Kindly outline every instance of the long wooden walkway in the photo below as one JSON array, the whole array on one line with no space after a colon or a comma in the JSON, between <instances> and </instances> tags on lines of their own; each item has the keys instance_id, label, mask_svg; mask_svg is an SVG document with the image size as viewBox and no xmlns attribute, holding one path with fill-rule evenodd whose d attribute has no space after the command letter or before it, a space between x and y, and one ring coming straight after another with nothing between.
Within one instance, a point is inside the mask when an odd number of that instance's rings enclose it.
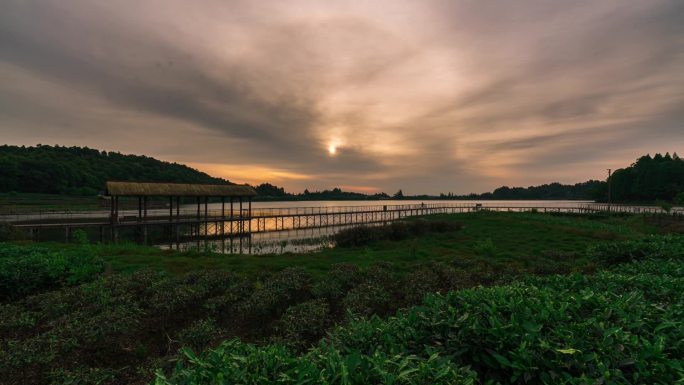
<instances>
[{"instance_id":1,"label":"long wooden walkway","mask_svg":"<svg viewBox=\"0 0 684 385\"><path fill-rule=\"evenodd\" d=\"M0 215L0 222L5 222L26 230L31 234L46 229L64 229L67 240L72 229L87 228L99 228L101 241L117 242L118 232L133 229L140 229L142 234L141 242L147 243L148 228L162 228L166 237L178 242L183 238L235 237L264 232L367 224L384 223L409 217L445 213L464 213L482 210L520 212L594 213L599 212L613 212L637 214L642 213L664 213L659 207L597 204L535 205L506 205L466 203L426 203L406 205L375 205L319 207L267 208L253 208L250 216L248 210L209 210L181 209L173 215L168 215L168 210L150 210L143 218L132 211L122 211L116 218L112 218L108 212L51 212L5 215ZM684 215L680 210L675 215Z\"/></svg>"}]
</instances>

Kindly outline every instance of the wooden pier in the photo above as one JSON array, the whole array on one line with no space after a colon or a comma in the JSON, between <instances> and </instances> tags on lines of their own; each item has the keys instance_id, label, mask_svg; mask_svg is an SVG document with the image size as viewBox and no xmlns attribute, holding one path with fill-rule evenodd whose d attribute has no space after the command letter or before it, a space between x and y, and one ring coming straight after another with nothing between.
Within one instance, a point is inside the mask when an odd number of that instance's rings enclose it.
<instances>
[{"instance_id":1,"label":"wooden pier","mask_svg":"<svg viewBox=\"0 0 684 385\"><path fill-rule=\"evenodd\" d=\"M471 203L430 203L403 205L384 205L380 204L352 206L318 207L268 208L253 209L250 198L235 197L221 198L219 209L209 209L207 196L197 198L195 207L181 206L180 199L171 197L167 208L148 210L145 198L140 198L138 210L118 210L118 199L113 199L110 212L47 212L8 216L0 216L0 220L25 230L34 237L43 230L63 231L64 239L69 242L74 229L90 229L98 234L101 243L119 243L121 233L126 233L126 239L145 244L160 243L178 247L182 243L197 242L198 248L201 240L222 239L231 243L235 240L242 245L243 239L257 233L318 228L381 224L409 217L448 213L464 213L484 210L516 212L569 213L584 214L601 212L639 214L664 214L659 207L598 204L593 203L561 206L545 205L506 205ZM683 217L684 211L674 211L671 215ZM148 234L155 232L152 241Z\"/></svg>"}]
</instances>

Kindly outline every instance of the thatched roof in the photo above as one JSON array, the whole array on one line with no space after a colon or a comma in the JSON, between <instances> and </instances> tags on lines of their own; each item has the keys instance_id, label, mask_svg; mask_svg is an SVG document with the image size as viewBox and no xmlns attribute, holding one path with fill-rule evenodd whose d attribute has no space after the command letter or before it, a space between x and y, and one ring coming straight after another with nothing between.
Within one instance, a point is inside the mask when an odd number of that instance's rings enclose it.
<instances>
[{"instance_id":1,"label":"thatched roof","mask_svg":"<svg viewBox=\"0 0 684 385\"><path fill-rule=\"evenodd\" d=\"M185 196L218 197L248 197L258 195L252 187L243 185L191 184L169 183L151 183L129 182L122 182L108 181L106 184L106 194L112 196Z\"/></svg>"}]
</instances>

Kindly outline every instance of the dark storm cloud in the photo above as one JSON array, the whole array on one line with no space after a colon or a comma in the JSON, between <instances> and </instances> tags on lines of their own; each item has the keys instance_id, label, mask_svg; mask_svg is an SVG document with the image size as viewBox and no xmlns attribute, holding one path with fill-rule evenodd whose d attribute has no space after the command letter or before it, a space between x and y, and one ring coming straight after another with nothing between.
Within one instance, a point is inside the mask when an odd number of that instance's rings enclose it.
<instances>
[{"instance_id":1,"label":"dark storm cloud","mask_svg":"<svg viewBox=\"0 0 684 385\"><path fill-rule=\"evenodd\" d=\"M271 181L295 190L343 185L367 186L389 191L425 192L485 190L513 180L523 184L561 179L568 182L602 176L604 166L625 165L644 152L673 151L684 144L682 107L684 95L684 3L675 0L637 1L515 1L341 2L161 1L29 1L7 0L0 5L0 125L7 143L29 144L52 142L142 153L183 162L226 165L224 176L231 179L231 167L249 166L280 171L284 179ZM327 150L332 144L338 149L333 157ZM265 181L257 174L248 181Z\"/></svg>"}]
</instances>

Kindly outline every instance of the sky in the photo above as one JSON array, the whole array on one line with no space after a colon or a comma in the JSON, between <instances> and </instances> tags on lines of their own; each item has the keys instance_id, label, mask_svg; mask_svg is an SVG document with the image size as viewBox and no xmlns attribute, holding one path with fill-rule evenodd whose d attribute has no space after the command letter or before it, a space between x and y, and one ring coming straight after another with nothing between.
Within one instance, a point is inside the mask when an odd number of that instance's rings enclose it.
<instances>
[{"instance_id":1,"label":"sky","mask_svg":"<svg viewBox=\"0 0 684 385\"><path fill-rule=\"evenodd\" d=\"M526 186L552 182L573 183L606 177L606 168L626 167L644 153L684 151L684 0L477 1L473 0L282 1L180 0L3 0L0 4L0 143L22 145L55 144L140 154L182 163L241 184L269 182L295 192L336 187L351 191L420 194L486 192L503 185Z\"/></svg>"}]
</instances>

